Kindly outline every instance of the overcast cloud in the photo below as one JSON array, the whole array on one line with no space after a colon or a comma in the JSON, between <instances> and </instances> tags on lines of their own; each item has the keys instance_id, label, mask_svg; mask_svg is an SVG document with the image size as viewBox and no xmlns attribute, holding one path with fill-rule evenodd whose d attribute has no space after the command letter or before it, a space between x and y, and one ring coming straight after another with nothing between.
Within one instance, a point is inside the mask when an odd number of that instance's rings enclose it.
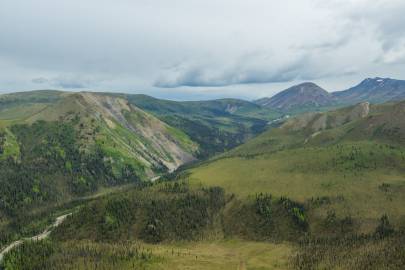
<instances>
[{"instance_id":1,"label":"overcast cloud","mask_svg":"<svg viewBox=\"0 0 405 270\"><path fill-rule=\"evenodd\" d=\"M0 92L6 92L36 89L50 89L116 91L147 94L174 99L191 99L227 97L241 97L251 99L271 95L284 88L303 81L313 81L330 91L345 89L366 77L378 76L405 79L405 1L399 0L173 0L0 0Z\"/></svg>"}]
</instances>

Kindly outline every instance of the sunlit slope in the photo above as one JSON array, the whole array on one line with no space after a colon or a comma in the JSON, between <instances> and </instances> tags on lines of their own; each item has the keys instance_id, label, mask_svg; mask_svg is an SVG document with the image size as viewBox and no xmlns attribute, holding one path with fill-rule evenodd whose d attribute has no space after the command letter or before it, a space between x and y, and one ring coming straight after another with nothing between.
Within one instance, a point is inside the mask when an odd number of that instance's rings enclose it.
<instances>
[{"instance_id":1,"label":"sunlit slope","mask_svg":"<svg viewBox=\"0 0 405 270\"><path fill-rule=\"evenodd\" d=\"M78 129L81 135L82 148L87 149L94 144L98 144L108 157L116 164L128 162L141 167L145 174L151 176L156 171L172 170L179 166L194 159L193 154L198 150L197 145L190 140L186 134L168 125L151 115L130 104L124 99L112 96L89 93L79 93L70 95L24 120L29 123L33 123L39 120L52 121L67 121L77 118L79 122Z\"/></svg>"},{"instance_id":2,"label":"sunlit slope","mask_svg":"<svg viewBox=\"0 0 405 270\"><path fill-rule=\"evenodd\" d=\"M49 241L27 243L10 254L6 258L10 266L19 269L26 269L27 265L32 266L36 269L55 269L59 270L78 269L120 269L124 270L135 269L162 270L170 269L177 270L191 269L202 270L266 269L273 270L284 270L289 269L288 264L289 257L292 252L292 248L286 244L262 243L258 242L235 240L228 241L203 242L196 242L152 245L139 242L124 242L120 243L112 242L70 241L53 243ZM24 259L12 260L16 257ZM42 260L35 260L38 256Z\"/></svg>"},{"instance_id":3,"label":"sunlit slope","mask_svg":"<svg viewBox=\"0 0 405 270\"><path fill-rule=\"evenodd\" d=\"M13 106L9 105L8 109L38 106L38 109L29 114L14 114L0 126L0 214L0 231L5 217L13 218L18 214L23 216L24 211L67 201L79 196L95 192L100 188L149 180L195 159L198 147L185 133L164 123L155 117L130 104L124 99L112 96L100 95L92 93L66 93L53 100L41 99L41 103L35 103L39 99L32 99L27 103L18 94Z\"/></svg>"},{"instance_id":4,"label":"sunlit slope","mask_svg":"<svg viewBox=\"0 0 405 270\"><path fill-rule=\"evenodd\" d=\"M45 108L50 104L54 103L63 98L66 94L65 92L52 90L39 90L41 91L18 92L19 93L4 94L0 95L0 128L11 124L20 122L29 117L39 112Z\"/></svg>"},{"instance_id":5,"label":"sunlit slope","mask_svg":"<svg viewBox=\"0 0 405 270\"><path fill-rule=\"evenodd\" d=\"M268 192L277 196L285 196L301 201L321 201L319 215L324 215L327 210L335 210L339 216L350 216L364 220L377 218L386 213L398 222L405 216L405 197L401 195L405 190L405 149L404 145L405 127L403 120L405 116L405 102L370 107L365 103L333 112L309 114L287 121L283 126L269 131L212 161L190 170L192 184L217 185L225 187L228 191L245 196L262 192Z\"/></svg>"}]
</instances>

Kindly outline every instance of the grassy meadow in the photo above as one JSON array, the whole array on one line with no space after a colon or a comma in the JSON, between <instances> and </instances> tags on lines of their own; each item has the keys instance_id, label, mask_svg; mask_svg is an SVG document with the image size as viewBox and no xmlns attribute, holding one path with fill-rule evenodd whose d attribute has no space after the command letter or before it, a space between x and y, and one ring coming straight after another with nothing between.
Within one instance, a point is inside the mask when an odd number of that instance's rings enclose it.
<instances>
[{"instance_id":1,"label":"grassy meadow","mask_svg":"<svg viewBox=\"0 0 405 270\"><path fill-rule=\"evenodd\" d=\"M402 195L405 189L405 152L404 141L405 127L400 120L403 114L405 102L381 105L372 105L369 109L367 104L361 104L331 112L321 113L310 113L288 120L279 127L272 128L257 137L230 151L188 170L190 183L194 186L208 186L217 185L232 193L245 198L260 193L269 193L276 197L285 196L308 206L312 229L317 229L317 224L329 215L353 220L357 228L357 232L372 232L380 219L385 213L396 226L405 227L405 199Z\"/></svg>"},{"instance_id":2,"label":"grassy meadow","mask_svg":"<svg viewBox=\"0 0 405 270\"><path fill-rule=\"evenodd\" d=\"M259 155L253 158L233 157L225 158L191 169L190 181L192 185L218 185L235 194L244 197L258 193L266 192L278 197L284 196L303 203L310 200L323 197L328 198L328 203L318 208L317 214L323 215L329 210L334 210L339 217L349 216L366 221L375 221L385 213L399 223L404 221L405 215L404 203L405 199L402 195L405 188L403 150L383 145L378 145L370 143L350 143L325 148L315 147L310 147L281 151L276 153ZM364 221L365 226L369 223Z\"/></svg>"},{"instance_id":3,"label":"grassy meadow","mask_svg":"<svg viewBox=\"0 0 405 270\"><path fill-rule=\"evenodd\" d=\"M212 242L184 243L152 245L141 242L101 243L88 241L62 242L53 242L49 240L36 243L26 243L8 255L5 270L14 269L38 269L42 267L49 269L75 269L79 270L92 269L120 269L124 270L135 269L160 270L168 269L179 270L183 269L198 270L208 269L213 270L244 270L248 269L257 270L282 270L289 269L288 261L293 248L287 244L277 244L235 240L231 240Z\"/></svg>"}]
</instances>

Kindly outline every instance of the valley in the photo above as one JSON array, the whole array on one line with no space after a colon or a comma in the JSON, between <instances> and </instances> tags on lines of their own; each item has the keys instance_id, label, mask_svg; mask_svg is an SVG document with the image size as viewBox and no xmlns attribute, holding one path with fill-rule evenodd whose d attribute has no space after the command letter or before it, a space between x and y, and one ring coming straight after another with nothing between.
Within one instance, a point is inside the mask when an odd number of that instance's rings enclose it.
<instances>
[{"instance_id":1,"label":"valley","mask_svg":"<svg viewBox=\"0 0 405 270\"><path fill-rule=\"evenodd\" d=\"M405 270L405 0L267 0L164 1L98 0L0 0L0 270Z\"/></svg>"},{"instance_id":2,"label":"valley","mask_svg":"<svg viewBox=\"0 0 405 270\"><path fill-rule=\"evenodd\" d=\"M399 82L390 79L383 84L390 86L390 99L376 99L384 94L369 96L359 95L359 103L350 104L311 83L290 87L270 101L263 100L254 102L232 99L201 101L169 101L142 95L84 92L73 93L49 90L0 95L0 248L19 243L4 255L2 267L6 269L278 269L395 269L404 262L403 243L405 224L404 198L405 144L405 102L400 100ZM357 92L374 81L366 80L358 86L340 94ZM14 242L34 235L41 235L41 241ZM59 216L66 218L49 232L47 228ZM375 257L372 268L367 258ZM374 91L383 91L379 85Z\"/></svg>"}]
</instances>

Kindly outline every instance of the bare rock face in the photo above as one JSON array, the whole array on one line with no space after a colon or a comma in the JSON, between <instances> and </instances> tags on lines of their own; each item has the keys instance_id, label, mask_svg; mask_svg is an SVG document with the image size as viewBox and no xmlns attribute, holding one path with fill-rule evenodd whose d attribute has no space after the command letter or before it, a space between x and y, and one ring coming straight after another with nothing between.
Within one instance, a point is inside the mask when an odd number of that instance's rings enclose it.
<instances>
[{"instance_id":1,"label":"bare rock face","mask_svg":"<svg viewBox=\"0 0 405 270\"><path fill-rule=\"evenodd\" d=\"M353 112L352 118L356 118L359 117L363 118L367 116L370 112L370 103L368 102L363 102L361 103L360 103L353 109L352 114Z\"/></svg>"}]
</instances>

